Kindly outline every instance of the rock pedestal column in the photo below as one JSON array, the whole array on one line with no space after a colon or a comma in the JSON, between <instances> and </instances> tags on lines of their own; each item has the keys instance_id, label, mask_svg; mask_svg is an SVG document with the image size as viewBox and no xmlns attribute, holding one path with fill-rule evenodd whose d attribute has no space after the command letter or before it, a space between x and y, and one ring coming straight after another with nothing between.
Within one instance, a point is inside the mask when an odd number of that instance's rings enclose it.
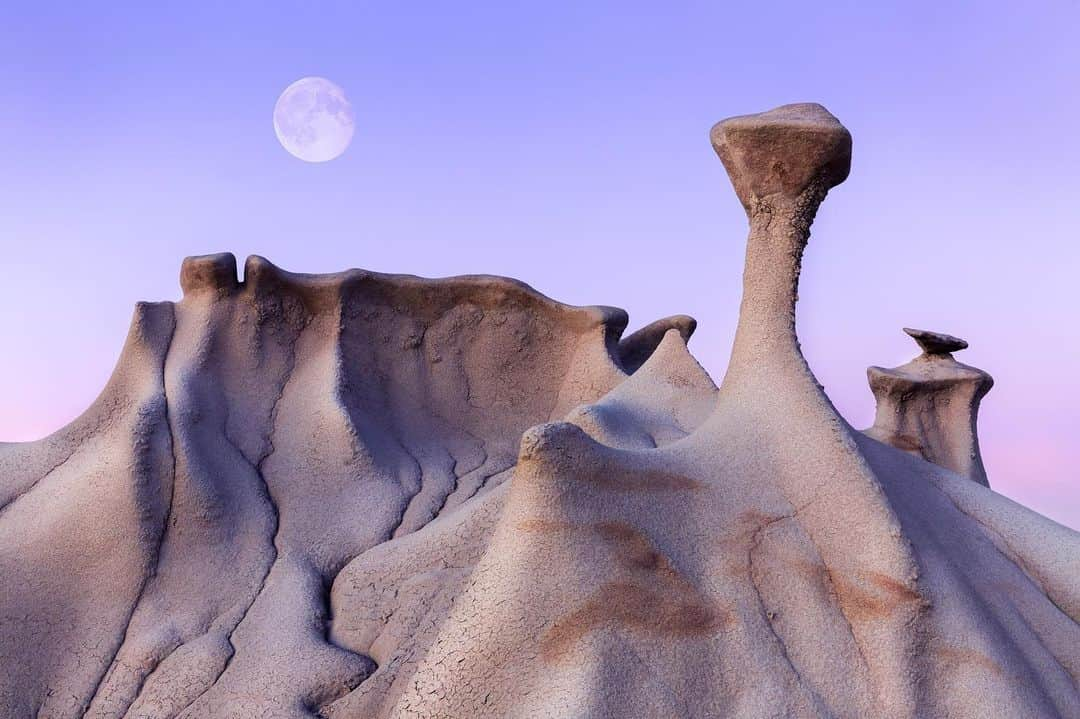
<instances>
[{"instance_id":1,"label":"rock pedestal column","mask_svg":"<svg viewBox=\"0 0 1080 719\"><path fill-rule=\"evenodd\" d=\"M962 339L939 333L905 328L905 332L913 337L924 353L905 365L890 369L871 366L867 371L869 382L877 402L875 423L865 434L878 440L956 472L989 487L979 449L977 433L977 415L981 400L994 384L989 373L954 360L952 353L966 348L968 344Z\"/></svg>"}]
</instances>

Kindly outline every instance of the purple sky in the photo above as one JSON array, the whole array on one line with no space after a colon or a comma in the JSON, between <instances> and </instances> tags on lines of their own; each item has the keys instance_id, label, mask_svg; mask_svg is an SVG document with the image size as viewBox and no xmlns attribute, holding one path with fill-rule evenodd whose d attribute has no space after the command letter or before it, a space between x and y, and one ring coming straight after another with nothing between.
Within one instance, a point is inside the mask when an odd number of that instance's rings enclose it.
<instances>
[{"instance_id":1,"label":"purple sky","mask_svg":"<svg viewBox=\"0 0 1080 719\"><path fill-rule=\"evenodd\" d=\"M1080 230L1080 2L1040 3L752 3L686 2L257 3L55 7L43 2L6 4L0 23L0 327L0 440L36 439L60 427L90 404L113 368L136 300L178 298L178 265L184 255L224 250L262 254L289 270L331 271L353 266L434 276L479 272L512 275L567 303L620 305L631 312L631 329L661 316L685 311L701 322L690 347L718 381L725 367L738 307L746 222L706 134L717 119L798 101L822 101L856 138L852 177L830 195L818 217L803 273L799 325L807 358L839 409L859 428L874 414L864 367L899 364L917 353L903 325L958 333L973 346L957 358L990 371L998 382L984 402L980 436L993 488L1075 528L1080 526L1080 327L1077 322ZM345 88L357 115L357 135L345 156L325 165L308 165L287 155L274 138L270 114L280 91L304 75L323 75Z\"/></svg>"}]
</instances>

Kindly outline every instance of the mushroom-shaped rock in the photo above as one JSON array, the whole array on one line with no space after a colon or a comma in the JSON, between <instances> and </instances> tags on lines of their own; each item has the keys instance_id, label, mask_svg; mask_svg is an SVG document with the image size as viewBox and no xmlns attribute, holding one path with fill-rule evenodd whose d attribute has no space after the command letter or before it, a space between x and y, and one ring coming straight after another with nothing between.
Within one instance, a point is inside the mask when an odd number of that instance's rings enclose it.
<instances>
[{"instance_id":1,"label":"mushroom-shaped rock","mask_svg":"<svg viewBox=\"0 0 1080 719\"><path fill-rule=\"evenodd\" d=\"M967 341L951 335L931 331L907 328L903 328L904 332L913 338L926 355L933 355L942 356L968 348Z\"/></svg>"},{"instance_id":2,"label":"mushroom-shaped rock","mask_svg":"<svg viewBox=\"0 0 1080 719\"><path fill-rule=\"evenodd\" d=\"M948 334L904 328L923 350L923 354L902 366L889 369L873 366L867 369L869 382L877 403L875 423L865 433L871 437L988 486L977 439L977 415L981 400L994 384L989 373L954 360L951 353L966 348L968 342Z\"/></svg>"},{"instance_id":3,"label":"mushroom-shaped rock","mask_svg":"<svg viewBox=\"0 0 1080 719\"><path fill-rule=\"evenodd\" d=\"M788 104L759 114L732 117L716 124L711 131L712 146L722 161L750 222L743 281L744 289L737 334L728 376L731 380L745 372L775 376L777 361L796 361L803 365L795 333L795 307L802 256L817 209L829 190L845 180L850 170L852 140L849 131L819 103Z\"/></svg>"}]
</instances>

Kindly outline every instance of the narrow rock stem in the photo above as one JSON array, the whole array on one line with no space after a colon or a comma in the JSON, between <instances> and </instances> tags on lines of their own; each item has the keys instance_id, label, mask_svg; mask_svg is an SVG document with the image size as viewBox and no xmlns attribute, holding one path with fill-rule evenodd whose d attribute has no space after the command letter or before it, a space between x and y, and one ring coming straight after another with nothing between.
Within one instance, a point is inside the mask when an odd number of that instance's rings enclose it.
<instances>
[{"instance_id":1,"label":"narrow rock stem","mask_svg":"<svg viewBox=\"0 0 1080 719\"><path fill-rule=\"evenodd\" d=\"M796 305L803 252L809 238L809 229L817 210L827 191L824 183L815 182L794 199L776 195L764 198L753 198L747 210L750 227L743 280L743 296L731 363L733 370L750 370L781 360L786 361L799 352L796 331Z\"/></svg>"}]
</instances>

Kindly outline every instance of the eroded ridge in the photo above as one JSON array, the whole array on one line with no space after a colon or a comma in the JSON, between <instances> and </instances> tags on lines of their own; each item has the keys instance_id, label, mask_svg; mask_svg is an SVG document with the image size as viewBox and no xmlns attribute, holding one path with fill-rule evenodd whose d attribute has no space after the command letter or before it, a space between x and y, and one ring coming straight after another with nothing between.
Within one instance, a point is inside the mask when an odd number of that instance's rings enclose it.
<instances>
[{"instance_id":1,"label":"eroded ridge","mask_svg":"<svg viewBox=\"0 0 1080 719\"><path fill-rule=\"evenodd\" d=\"M884 717L1080 717L1080 536L993 493L961 460L975 445L974 402L955 396L959 338L911 330L925 353L904 368L880 371L894 425L858 433L835 411L799 350L795 316L801 260L819 204L850 172L851 134L821 105L799 104L718 122L710 136L749 219L742 303L729 369L718 388L686 348L697 323L683 315L660 319L623 338L627 314L614 308L564 306L513 280L482 275L434 280L353 270L333 275L298 275L251 256L240 278L231 253L186 259L181 270L182 301L139 306L124 353L102 397L75 423L40 442L0 447L0 664L0 715L15 717L359 718ZM969 435L956 412L972 408Z\"/></svg>"}]
</instances>

